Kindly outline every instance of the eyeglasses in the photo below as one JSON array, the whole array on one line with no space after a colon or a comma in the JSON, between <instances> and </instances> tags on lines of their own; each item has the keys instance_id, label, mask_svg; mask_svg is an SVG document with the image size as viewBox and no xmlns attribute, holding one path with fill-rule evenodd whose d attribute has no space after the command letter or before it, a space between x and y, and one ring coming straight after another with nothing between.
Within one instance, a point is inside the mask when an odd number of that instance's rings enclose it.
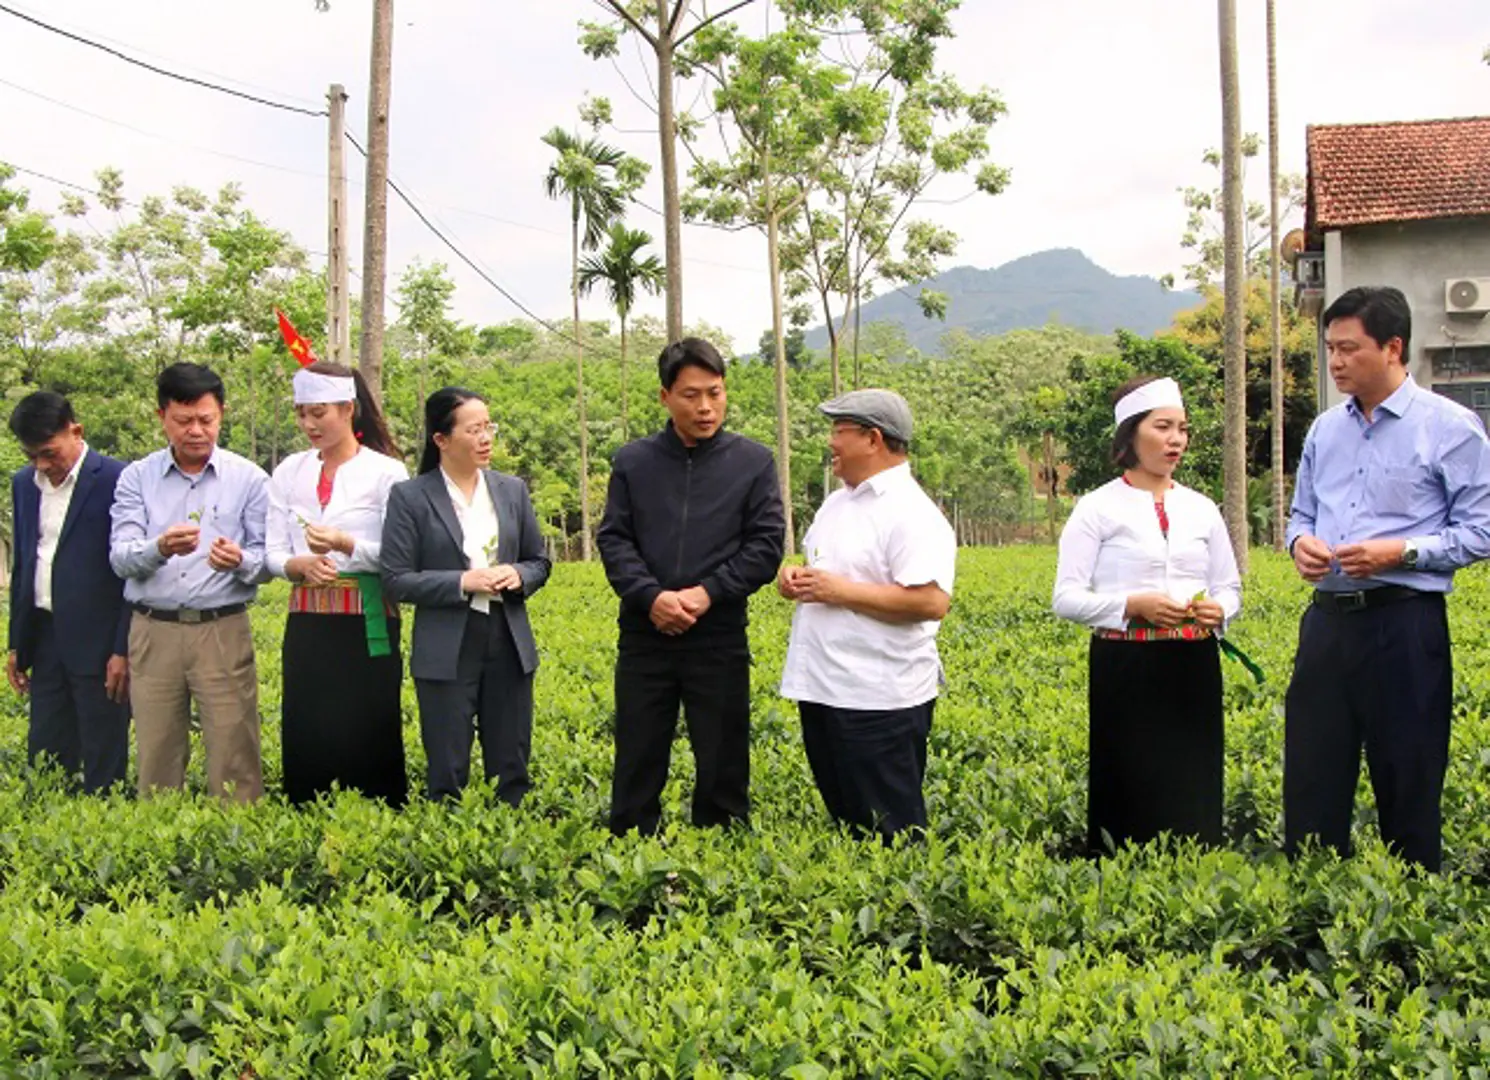
<instances>
[{"instance_id":1,"label":"eyeglasses","mask_svg":"<svg viewBox=\"0 0 1490 1080\"><path fill-rule=\"evenodd\" d=\"M499 428L495 422L488 422L484 424L472 425L468 426L463 429L464 434L472 438L478 438L484 435L494 438Z\"/></svg>"}]
</instances>

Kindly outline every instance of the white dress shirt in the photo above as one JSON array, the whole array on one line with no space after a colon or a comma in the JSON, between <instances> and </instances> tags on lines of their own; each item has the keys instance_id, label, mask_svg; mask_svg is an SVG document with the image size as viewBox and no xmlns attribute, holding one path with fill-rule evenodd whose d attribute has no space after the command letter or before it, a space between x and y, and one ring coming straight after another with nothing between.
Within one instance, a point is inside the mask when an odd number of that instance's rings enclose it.
<instances>
[{"instance_id":1,"label":"white dress shirt","mask_svg":"<svg viewBox=\"0 0 1490 1080\"><path fill-rule=\"evenodd\" d=\"M455 513L462 530L463 548L470 569L482 568L498 564L495 555L499 533L499 524L484 471L478 471L475 489L469 500L450 476L440 469L455 509ZM483 593L471 594L470 607L483 613L490 612L490 595Z\"/></svg>"},{"instance_id":2,"label":"white dress shirt","mask_svg":"<svg viewBox=\"0 0 1490 1080\"><path fill-rule=\"evenodd\" d=\"M1129 595L1156 591L1186 605L1201 591L1221 605L1226 622L1239 612L1241 585L1229 537L1220 511L1211 499L1177 483L1163 495L1169 526L1167 539L1160 527L1152 493L1129 485L1120 477L1080 498L1062 533L1053 599L1055 614L1095 629L1126 630L1129 622L1124 613Z\"/></svg>"},{"instance_id":3,"label":"white dress shirt","mask_svg":"<svg viewBox=\"0 0 1490 1080\"><path fill-rule=\"evenodd\" d=\"M935 643L939 620L894 624L835 605L801 602L796 607L780 690L782 697L839 708L882 711L918 706L936 697L941 680L941 666ZM914 586L934 584L951 596L955 574L956 538L944 515L913 478L908 464L903 463L870 477L854 487L836 490L825 499L803 541L808 564L862 583Z\"/></svg>"},{"instance_id":4,"label":"white dress shirt","mask_svg":"<svg viewBox=\"0 0 1490 1080\"><path fill-rule=\"evenodd\" d=\"M35 470L34 480L40 493L37 559L34 582L35 605L49 613L52 609L52 567L72 497L77 487L77 479L89 449L85 442L77 460L61 484L54 487L41 470Z\"/></svg>"},{"instance_id":5,"label":"white dress shirt","mask_svg":"<svg viewBox=\"0 0 1490 1080\"><path fill-rule=\"evenodd\" d=\"M336 468L330 500L324 510L319 503L318 489L322 464L319 451L310 450L290 455L276 468L268 484L266 564L271 574L287 578L285 563L292 557L313 554L307 544L304 523L337 528L354 538L354 550L350 556L337 551L327 554L341 574L378 572L382 528L388 494L393 485L408 478L407 468L400 460L360 447L357 454Z\"/></svg>"}]
</instances>

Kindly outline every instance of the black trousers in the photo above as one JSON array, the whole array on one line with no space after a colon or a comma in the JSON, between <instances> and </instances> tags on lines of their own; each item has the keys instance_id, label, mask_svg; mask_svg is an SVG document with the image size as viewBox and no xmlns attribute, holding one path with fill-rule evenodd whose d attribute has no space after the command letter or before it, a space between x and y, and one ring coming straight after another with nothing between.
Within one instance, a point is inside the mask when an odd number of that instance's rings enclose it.
<instances>
[{"instance_id":1,"label":"black trousers","mask_svg":"<svg viewBox=\"0 0 1490 1080\"><path fill-rule=\"evenodd\" d=\"M1224 726L1219 650L1215 640L1138 642L1105 640L1094 636L1090 644L1088 845L1094 854L1107 851L1108 837L1114 845L1148 842L1164 832L1216 845L1222 841Z\"/></svg>"},{"instance_id":2,"label":"black trousers","mask_svg":"<svg viewBox=\"0 0 1490 1080\"><path fill-rule=\"evenodd\" d=\"M532 674L525 674L506 619L499 613L488 615L469 610L454 680L414 679L420 711L421 734L427 760L427 795L435 800L456 796L469 781L472 740L479 733L485 777L496 781L498 797L516 807L532 786L528 770L534 701Z\"/></svg>"},{"instance_id":3,"label":"black trousers","mask_svg":"<svg viewBox=\"0 0 1490 1080\"><path fill-rule=\"evenodd\" d=\"M692 796L692 822L698 826L714 826L749 819L750 654L743 632L708 647L681 648L621 638L615 672L616 752L610 823L612 832L620 836L634 829L650 835L659 829L662 791L666 782L681 704L695 761L695 785Z\"/></svg>"},{"instance_id":4,"label":"black trousers","mask_svg":"<svg viewBox=\"0 0 1490 1080\"><path fill-rule=\"evenodd\" d=\"M111 701L105 691L105 671L80 675L66 669L50 613L38 610L34 615L38 631L31 674L28 758L34 764L43 756L53 759L70 777L82 772L82 790L91 794L125 782L129 750L129 706Z\"/></svg>"},{"instance_id":5,"label":"black trousers","mask_svg":"<svg viewBox=\"0 0 1490 1080\"><path fill-rule=\"evenodd\" d=\"M799 702L804 746L819 793L834 820L865 834L878 834L885 843L906 829L925 829L927 818L922 788L927 763L927 742L935 704L935 698L918 706L891 710L854 710L807 702Z\"/></svg>"},{"instance_id":6,"label":"black trousers","mask_svg":"<svg viewBox=\"0 0 1490 1080\"><path fill-rule=\"evenodd\" d=\"M1352 815L1363 746L1377 805L1381 835L1385 843L1405 858L1433 871L1441 866L1441 798L1449 751L1452 689L1451 650L1443 595L1428 594L1356 612L1333 612L1311 604L1303 615L1293 675L1286 699L1284 778L1285 845L1292 854L1310 836L1344 854L1349 852Z\"/></svg>"}]
</instances>

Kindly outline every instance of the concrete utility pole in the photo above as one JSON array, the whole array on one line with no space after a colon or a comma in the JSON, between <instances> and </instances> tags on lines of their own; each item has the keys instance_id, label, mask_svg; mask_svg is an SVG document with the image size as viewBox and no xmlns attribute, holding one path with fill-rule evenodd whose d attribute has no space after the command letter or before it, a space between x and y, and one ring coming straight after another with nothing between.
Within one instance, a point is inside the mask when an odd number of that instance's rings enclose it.
<instances>
[{"instance_id":1,"label":"concrete utility pole","mask_svg":"<svg viewBox=\"0 0 1490 1080\"><path fill-rule=\"evenodd\" d=\"M367 131L366 198L363 261L362 303L362 326L359 366L373 396L381 406L387 230L387 204L393 15L393 0L374 0Z\"/></svg>"},{"instance_id":2,"label":"concrete utility pole","mask_svg":"<svg viewBox=\"0 0 1490 1080\"><path fill-rule=\"evenodd\" d=\"M350 363L350 301L348 289L347 222L347 181L344 156L345 107L347 96L342 84L332 84L329 91L329 145L328 238L326 352L327 360L345 365Z\"/></svg>"}]
</instances>

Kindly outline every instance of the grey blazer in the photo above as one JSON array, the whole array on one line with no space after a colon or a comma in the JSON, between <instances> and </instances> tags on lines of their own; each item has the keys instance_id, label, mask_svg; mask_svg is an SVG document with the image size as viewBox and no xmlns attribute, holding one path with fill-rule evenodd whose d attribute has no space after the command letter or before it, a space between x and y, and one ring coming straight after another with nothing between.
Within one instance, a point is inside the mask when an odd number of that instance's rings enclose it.
<instances>
[{"instance_id":1,"label":"grey blazer","mask_svg":"<svg viewBox=\"0 0 1490 1080\"><path fill-rule=\"evenodd\" d=\"M415 679L454 680L470 599L460 588L460 576L470 567L462 547L463 535L442 472L437 469L396 484L390 491L383 528L380 561L385 590L396 602L416 605L410 671ZM523 587L492 598L493 613L505 616L525 672L531 674L540 663L525 601L547 581L551 567L526 485L516 477L487 469L483 474L499 521L497 561L516 567Z\"/></svg>"}]
</instances>

